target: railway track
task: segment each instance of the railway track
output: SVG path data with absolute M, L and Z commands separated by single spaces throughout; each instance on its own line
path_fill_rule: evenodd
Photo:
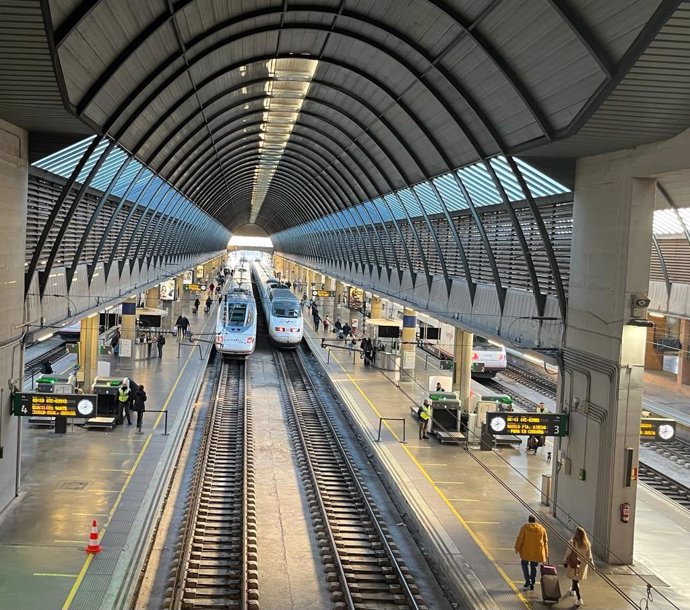
M 254 496 L 252 424 L 249 391 L 248 368 L 244 361 L 225 361 L 222 365 L 216 396 L 206 423 L 203 445 L 198 455 L 182 533 L 182 554 L 174 578 L 174 595 L 170 607 L 174 609 L 213 608 L 232 608 L 258 610 L 256 525 Z
M 653 450 L 669 460 L 674 462 L 678 465 L 690 468 L 690 444 L 680 440 L 673 440 L 675 441 L 661 443 L 651 442 L 643 442 L 642 446 Z
M 420 594 L 387 529 L 360 473 L 354 465 L 348 450 L 343 446 L 326 410 L 318 397 L 298 350 L 290 352 L 276 352 L 276 362 L 286 390 L 288 406 L 288 419 L 312 517 L 319 541 L 320 553 L 333 603 L 340 608 L 390 610 L 426 608 Z
M 60 358 L 62 358 L 67 353 L 66 348 L 66 342 L 65 342 L 29 361 L 25 363 L 25 379 L 29 379 L 38 372 L 39 372 L 44 362 L 49 361 L 51 364 Z
M 538 403 L 530 399 L 515 391 L 514 388 L 504 385 L 494 379 L 482 379 L 481 384 L 485 387 L 493 390 L 501 394 L 505 394 L 511 397 L 516 406 L 520 407 L 521 410 L 528 412 L 536 412 Z M 517 383 L 522 383 L 522 382 L 516 379 Z
M 678 503 L 687 509 L 690 509 L 690 488 L 686 487 L 665 474 L 640 461 L 638 474 L 639 480 L 650 486 L 667 497 Z
M 537 374 L 511 364 L 509 364 L 506 369 L 500 373 L 523 385 L 540 393 L 546 397 L 555 400 L 556 396 L 556 383 Z

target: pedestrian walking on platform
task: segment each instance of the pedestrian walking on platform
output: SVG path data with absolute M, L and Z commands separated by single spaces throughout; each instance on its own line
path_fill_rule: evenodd
M 197 314 L 200 306 L 200 299 L 197 297 L 194 302 L 193 310 L 192 314 Z
M 207 313 L 209 313 L 213 303 L 212 297 L 208 296 L 205 303 L 205 308 L 204 312 Z
M 575 606 L 581 606 L 583 602 L 579 583 L 587 578 L 589 565 L 593 565 L 593 560 L 591 548 L 591 544 L 585 531 L 582 527 L 578 527 L 573 537 L 569 542 L 564 555 L 563 563 L 567 570 L 567 578 L 571 579 L 572 585 L 569 594 L 577 597 Z
M 327 316 L 322 320 L 324 332 L 327 336 L 328 334 L 329 329 L 330 325 L 330 321 L 328 316 Z
M 156 342 L 158 350 L 158 358 L 162 358 L 163 348 L 166 342 L 166 340 L 162 333 L 159 333 L 158 337 Z
M 145 404 L 147 399 L 147 395 L 144 389 L 144 385 L 140 385 L 134 394 L 134 410 L 137 414 L 137 420 L 136 425 L 140 434 L 142 429 L 143 419 L 143 414 L 145 411 Z
M 53 374 L 54 371 L 50 362 L 46 360 L 47 361 L 44 361 L 41 367 L 41 373 L 47 375 Z
M 547 410 L 546 409 L 544 402 L 539 402 L 536 410 L 538 414 L 539 413 L 543 413 Z
M 422 404 L 419 408 L 417 413 L 418 417 L 419 435 L 419 439 L 427 439 L 429 438 L 427 434 L 428 424 L 431 416 L 429 399 L 425 399 Z
M 437 382 L 436 387 L 436 392 L 445 392 L 445 390 L 442 386 L 440 382 Z
M 131 396 L 131 391 L 127 384 L 123 383 L 118 390 L 118 402 L 121 408 L 120 417 L 123 421 L 126 417 L 128 425 L 132 425 L 131 418 L 130 406 Z
M 534 590 L 536 579 L 537 563 L 546 563 L 548 555 L 548 538 L 546 530 L 541 524 L 536 523 L 536 519 L 533 515 L 529 515 L 528 522 L 522 526 L 515 543 L 515 552 L 520 556 L 522 569 L 525 580 L 523 587 L 524 590 Z
M 184 329 L 183 318 L 182 316 L 178 316 L 177 321 L 176 319 L 175 325 L 178 341 L 182 340 L 182 338 L 184 335 Z

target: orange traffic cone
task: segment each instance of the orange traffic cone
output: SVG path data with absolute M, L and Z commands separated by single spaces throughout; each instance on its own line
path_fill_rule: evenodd
M 101 552 L 102 548 L 99 542 L 97 523 L 95 519 L 92 521 L 92 525 L 91 532 L 89 538 L 89 542 L 85 550 L 88 553 L 95 554 Z

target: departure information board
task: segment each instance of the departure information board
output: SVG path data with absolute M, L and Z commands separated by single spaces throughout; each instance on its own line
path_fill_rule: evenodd
M 520 436 L 534 435 L 539 436 L 552 436 L 563 437 L 568 435 L 568 418 L 566 414 L 542 413 L 493 412 L 486 413 L 489 434 L 510 434 Z
M 18 416 L 37 416 L 85 418 L 95 417 L 96 413 L 97 395 L 62 394 L 16 393 L 13 399 L 13 415 Z
M 671 419 L 657 418 L 641 418 L 640 429 L 640 441 L 655 441 L 664 442 L 674 440 L 676 436 L 676 421 Z

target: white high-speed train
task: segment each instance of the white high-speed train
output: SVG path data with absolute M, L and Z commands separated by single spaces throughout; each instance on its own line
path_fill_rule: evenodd
M 261 298 L 261 304 L 265 317 L 269 336 L 273 342 L 282 347 L 289 348 L 296 348 L 303 338 L 303 319 L 299 300 L 290 290 L 269 274 L 260 262 L 256 261 L 252 265 L 253 276 Z
M 245 358 L 254 352 L 256 344 L 257 320 L 257 309 L 250 282 L 242 286 L 235 281 L 231 280 L 222 305 L 218 309 L 216 325 L 215 347 L 218 352 L 232 358 Z

